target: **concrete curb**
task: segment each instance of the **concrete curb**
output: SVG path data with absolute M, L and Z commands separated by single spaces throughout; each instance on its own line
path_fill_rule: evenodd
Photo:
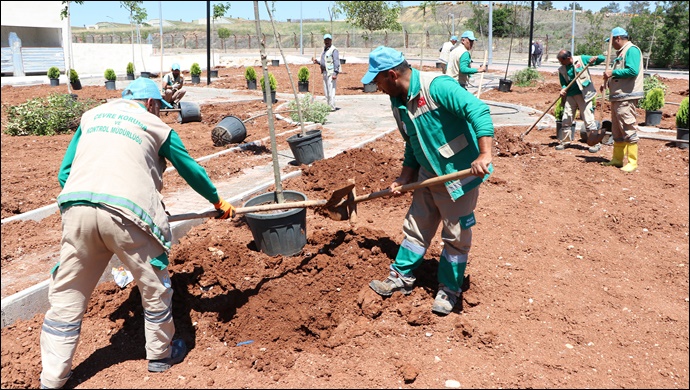
M 37 284 L 3 299 L 0 304 L 1 308 L 1 324 L 3 328 L 13 324 L 18 320 L 27 320 L 39 313 L 45 313 L 49 308 L 48 294 L 50 283 L 50 278 Z M 206 219 L 195 219 L 183 221 L 175 222 L 171 224 L 174 244 L 178 242 L 180 237 L 183 237 L 192 228 L 204 222 Z M 233 204 L 242 204 L 255 195 L 263 192 L 275 183 L 271 180 L 261 184 L 249 190 L 232 197 L 227 200 Z M 111 270 L 112 267 L 119 267 L 123 265 L 116 256 L 113 256 L 100 279 L 99 284 L 112 279 Z M 299 176 L 303 173 L 299 170 L 287 174 L 281 177 L 284 180 Z M 209 208 L 196 212 L 202 213 L 211 209 Z

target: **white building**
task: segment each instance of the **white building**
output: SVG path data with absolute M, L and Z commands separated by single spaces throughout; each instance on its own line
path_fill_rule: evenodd
M 66 51 L 68 47 L 69 37 L 68 19 L 61 19 L 60 13 L 64 6 L 61 1 L 0 1 L 1 8 L 0 19 L 1 23 L 2 71 L 3 75 L 45 74 L 50 66 L 57 66 L 63 73 L 66 69 Z

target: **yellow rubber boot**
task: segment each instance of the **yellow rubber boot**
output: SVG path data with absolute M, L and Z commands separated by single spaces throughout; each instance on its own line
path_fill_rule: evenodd
M 625 166 L 620 169 L 626 172 L 631 172 L 635 171 L 638 167 L 638 143 L 627 143 L 626 148 L 628 162 Z
M 623 167 L 623 159 L 627 143 L 623 142 L 614 142 L 614 146 L 613 155 L 610 161 L 602 164 L 602 165 L 607 166 Z

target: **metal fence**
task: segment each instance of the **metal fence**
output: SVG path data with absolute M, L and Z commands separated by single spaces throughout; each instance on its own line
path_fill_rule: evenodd
M 402 50 L 407 49 L 421 49 L 422 45 L 431 53 L 439 50 L 440 46 L 448 39 L 447 34 L 411 33 L 406 31 L 396 32 L 378 32 L 367 35 L 360 31 L 354 32 L 349 32 L 332 34 L 334 45 L 342 49 L 352 48 L 365 49 L 372 49 L 381 45 L 392 47 Z M 163 34 L 163 48 L 184 49 L 206 49 L 207 44 L 206 32 L 173 32 Z M 212 36 L 211 45 L 214 50 L 236 50 L 259 49 L 260 41 L 256 34 L 233 34 L 223 40 L 216 35 Z M 323 46 L 322 34 L 310 32 L 301 36 L 297 33 L 287 34 L 277 34 L 282 48 L 289 49 L 297 49 L 301 47 L 314 50 Z M 82 34 L 73 35 L 73 42 L 78 43 L 97 43 L 132 44 L 132 38 L 130 34 L 121 33 L 117 34 Z M 528 53 L 530 46 L 528 37 L 517 37 L 512 39 L 512 47 L 510 38 L 494 38 L 492 40 L 494 52 Z M 549 35 L 533 37 L 544 44 L 544 52 L 543 57 L 547 60 L 561 49 L 571 50 L 571 37 L 557 38 Z M 144 41 L 152 46 L 154 50 L 160 48 L 160 33 L 151 33 Z M 482 52 L 487 49 L 488 37 L 481 37 L 475 44 L 473 50 Z M 266 47 L 273 48 L 277 47 L 277 40 L 271 35 L 263 34 L 261 38 L 265 41 Z M 575 38 L 575 47 L 583 38 Z M 602 53 L 606 48 L 602 42 Z M 300 46 L 300 37 L 302 41 Z

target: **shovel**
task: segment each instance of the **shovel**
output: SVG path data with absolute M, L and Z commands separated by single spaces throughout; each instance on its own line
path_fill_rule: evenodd
M 345 197 L 353 191 L 354 182 L 344 187 L 334 191 L 328 200 L 311 200 L 296 202 L 275 203 L 246 207 L 237 207 L 234 212 L 233 217 L 237 214 L 242 214 L 258 212 L 311 207 L 321 207 L 328 208 L 339 203 Z M 223 213 L 216 209 L 199 213 L 186 213 L 175 215 L 170 215 L 167 221 L 172 222 L 186 220 L 204 218 L 217 217 Z
M 329 218 L 337 221 L 341 221 L 349 219 L 353 222 L 352 217 L 356 216 L 356 205 L 357 203 L 382 197 L 392 195 L 394 190 L 388 189 L 360 196 L 353 196 L 353 194 L 349 193 L 348 199 L 344 199 L 337 204 L 329 205 L 323 206 Z M 453 173 L 435 177 L 421 181 L 411 183 L 395 188 L 396 191 L 404 192 L 420 188 L 427 187 L 452 180 L 461 179 L 472 176 L 470 168 Z M 349 186 L 337 191 L 342 191 L 351 186 Z

